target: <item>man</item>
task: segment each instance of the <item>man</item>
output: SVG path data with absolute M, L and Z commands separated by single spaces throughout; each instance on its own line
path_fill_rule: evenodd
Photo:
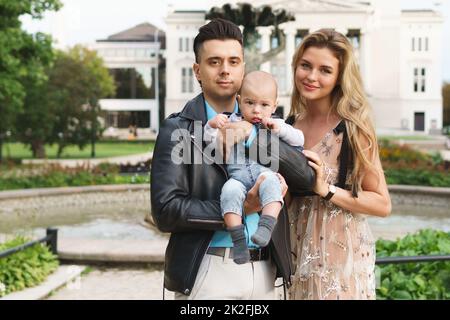
M 286 209 L 282 211 L 268 247 L 260 248 L 250 243 L 250 263 L 240 265 L 233 262 L 231 237 L 225 230 L 220 208 L 220 195 L 223 184 L 229 179 L 223 164 L 204 161 L 186 161 L 182 163 L 176 163 L 173 157 L 180 154 L 179 147 L 180 139 L 173 139 L 173 133 L 181 130 L 190 133 L 182 136 L 192 152 L 209 159 L 203 141 L 196 136 L 195 127 L 202 126 L 218 113 L 239 111 L 236 99 L 244 74 L 242 34 L 239 28 L 232 23 L 221 19 L 216 19 L 201 28 L 194 41 L 195 62 L 193 66 L 196 77 L 202 88 L 202 93 L 187 103 L 181 112 L 170 116 L 164 121 L 157 139 L 153 155 L 151 192 L 152 214 L 158 228 L 162 231 L 171 233 L 169 243 L 166 249 L 164 287 L 175 292 L 175 299 L 275 299 L 274 283 L 276 276 L 283 277 L 285 284 L 290 285 L 290 277 L 293 273 L 290 249 L 289 229 Z M 314 179 L 313 171 L 307 165 L 306 159 L 299 157 L 298 151 L 280 141 L 280 173 L 287 173 L 294 189 L 311 190 Z M 258 183 L 250 190 L 244 205 L 244 211 L 247 215 L 245 221 L 249 239 L 256 228 L 259 216 L 253 212 L 260 210 L 257 194 Z M 302 158 L 298 171 L 298 159 L 295 164 L 286 162 L 294 158 Z M 247 128 L 245 135 L 250 135 L 251 128 Z M 186 160 L 186 154 L 181 155 Z M 187 158 L 192 159 L 192 153 Z

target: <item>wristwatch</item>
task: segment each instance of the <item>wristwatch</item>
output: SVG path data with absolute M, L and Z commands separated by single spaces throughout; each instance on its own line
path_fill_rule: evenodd
M 325 200 L 329 200 L 333 197 L 336 192 L 336 186 L 335 186 L 331 184 L 329 184 L 328 189 L 328 193 L 324 198 Z

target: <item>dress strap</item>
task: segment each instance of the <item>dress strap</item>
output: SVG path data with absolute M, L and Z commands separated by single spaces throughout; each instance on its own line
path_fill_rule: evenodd
M 285 121 L 286 124 L 293 125 L 295 122 L 295 115 L 292 115 L 288 117 Z
M 335 134 L 339 134 L 339 133 L 343 132 L 343 138 L 341 150 L 339 156 L 339 164 L 338 187 L 346 189 L 346 183 L 347 175 L 349 167 L 353 170 L 353 162 L 351 150 L 347 132 L 345 122 L 343 119 L 334 130 L 333 130 Z M 357 197 L 357 191 L 352 187 L 352 193 L 353 197 Z

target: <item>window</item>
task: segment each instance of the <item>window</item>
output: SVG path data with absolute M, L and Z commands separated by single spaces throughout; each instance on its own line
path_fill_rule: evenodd
M 422 74 L 421 83 L 421 92 L 425 92 L 425 74 L 426 76 L 425 72 L 426 74 L 425 68 L 422 68 L 421 76 Z
M 360 46 L 360 36 L 361 38 L 360 30 L 358 29 L 350 29 L 349 31 L 348 29 L 347 37 L 350 42 L 355 49 L 358 49 Z
M 115 94 L 108 97 L 108 98 L 119 99 L 150 99 L 154 97 L 154 81 L 152 81 L 152 70 L 147 67 L 139 67 L 135 68 L 112 68 L 108 70 L 114 79 L 116 89 Z
M 271 48 L 274 49 L 278 47 L 279 45 L 278 37 L 275 35 L 274 34 L 271 38 Z
M 186 72 L 187 68 L 182 68 L 182 75 L 181 80 L 182 78 L 182 84 L 181 91 L 182 93 L 186 93 L 187 92 L 186 83 Z
M 303 39 L 302 37 L 297 34 L 295 37 L 295 47 L 298 47 Z
M 418 92 L 418 68 L 414 68 L 414 92 Z
M 308 30 L 302 29 L 300 30 L 298 30 L 296 35 L 295 38 L 295 47 L 298 47 L 303 39 L 305 39 L 303 38 L 309 34 Z
M 414 92 L 426 92 L 426 69 L 424 68 L 414 68 L 414 77 L 413 88 Z
M 187 37 L 182 37 L 180 38 L 179 39 L 179 52 L 189 52 L 191 50 L 190 47 L 190 43 L 193 43 L 193 39 L 191 39 Z
M 412 51 L 415 51 L 415 39 L 413 36 L 412 41 Z
M 182 68 L 182 73 L 181 82 L 182 80 L 181 87 L 181 92 L 184 93 L 190 93 L 194 92 L 194 79 L 193 72 L 192 68 Z
M 422 51 L 422 38 L 418 38 L 418 51 Z
M 188 88 L 190 93 L 194 92 L 194 83 L 193 70 L 194 69 L 190 68 L 188 70 Z
M 425 39 L 425 51 L 428 51 L 429 49 L 429 40 L 427 36 Z

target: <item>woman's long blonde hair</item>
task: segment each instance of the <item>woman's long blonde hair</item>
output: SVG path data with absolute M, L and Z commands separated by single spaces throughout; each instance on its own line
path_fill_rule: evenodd
M 339 73 L 337 83 L 331 94 L 332 98 L 331 112 L 335 111 L 345 122 L 351 150 L 351 157 L 353 165 L 351 176 L 352 191 L 354 195 L 361 190 L 361 185 L 364 175 L 367 170 L 372 170 L 378 174 L 374 166 L 374 162 L 378 154 L 378 147 L 377 140 L 373 124 L 371 118 L 371 108 L 367 100 L 363 87 L 359 68 L 354 55 L 352 46 L 346 37 L 340 33 L 330 29 L 321 29 L 309 35 L 304 39 L 294 55 L 292 65 L 294 80 L 294 84 L 291 102 L 290 116 L 293 115 L 297 117 L 304 118 L 308 112 L 307 102 L 300 94 L 295 84 L 295 73 L 300 60 L 307 49 L 311 47 L 320 48 L 328 48 L 339 61 Z

